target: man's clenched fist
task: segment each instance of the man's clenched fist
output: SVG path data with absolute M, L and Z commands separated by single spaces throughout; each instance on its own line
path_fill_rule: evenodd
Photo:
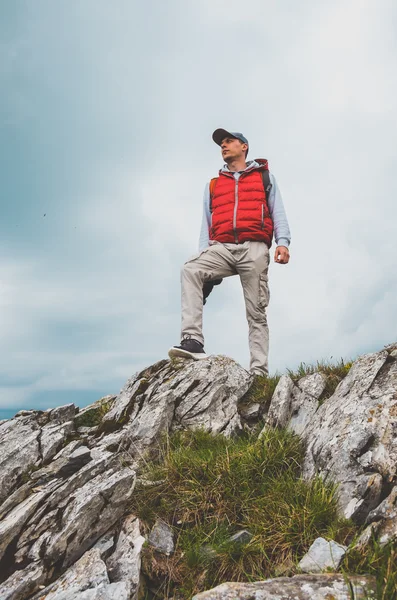
M 277 263 L 282 264 L 287 264 L 289 261 L 290 257 L 288 248 L 284 246 L 277 246 L 276 250 L 275 251 L 274 261 Z

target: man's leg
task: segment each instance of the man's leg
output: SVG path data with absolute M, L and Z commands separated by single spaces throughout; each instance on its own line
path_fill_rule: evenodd
M 243 289 L 246 308 L 246 313 L 249 329 L 250 369 L 254 373 L 262 375 L 268 375 L 269 332 L 267 322 L 266 311 L 269 301 L 268 274 L 269 258 L 269 248 L 262 242 L 255 242 L 251 241 L 244 244 L 247 248 L 246 252 L 242 254 L 237 266 Z
M 203 297 L 203 282 L 211 280 L 220 279 L 237 274 L 235 265 L 235 261 L 232 255 L 223 244 L 219 243 L 210 246 L 196 256 L 185 263 L 181 272 L 182 306 L 182 325 L 181 338 L 188 336 L 204 344 L 202 329 Z

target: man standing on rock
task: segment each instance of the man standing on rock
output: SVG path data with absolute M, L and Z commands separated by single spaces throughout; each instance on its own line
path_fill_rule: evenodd
M 287 264 L 289 260 L 290 231 L 280 192 L 273 174 L 269 173 L 267 160 L 257 159 L 246 162 L 249 146 L 248 140 L 242 133 L 230 132 L 218 128 L 212 135 L 214 142 L 220 146 L 223 159 L 226 163 L 219 172 L 219 176 L 206 185 L 204 196 L 204 209 L 198 254 L 184 264 L 181 275 L 182 291 L 182 340 L 180 346 L 173 346 L 168 353 L 170 357 L 183 357 L 198 360 L 206 358 L 202 328 L 203 301 L 217 282 L 223 278 L 238 274 L 242 284 L 249 330 L 250 369 L 253 374 L 268 375 L 268 359 L 269 337 L 266 313 L 269 299 L 268 270 L 270 259 L 269 251 L 274 234 L 277 245 L 274 257 L 276 264 Z

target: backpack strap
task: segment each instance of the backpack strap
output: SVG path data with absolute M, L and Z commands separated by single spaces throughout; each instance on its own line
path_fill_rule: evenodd
M 210 197 L 210 201 L 209 205 L 210 213 L 212 213 L 212 202 L 218 177 L 217 177 L 210 179 L 209 189 Z
M 268 204 L 270 193 L 272 186 L 272 185 L 270 181 L 269 170 L 267 169 L 262 171 L 262 179 L 265 192 L 266 200 L 267 204 Z

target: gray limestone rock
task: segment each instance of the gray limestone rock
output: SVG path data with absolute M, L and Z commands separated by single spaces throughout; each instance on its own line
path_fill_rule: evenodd
M 75 409 L 74 405 L 68 405 L 44 412 L 40 411 L 21 411 L 12 419 L 3 422 L 0 426 L 0 504 L 17 487 L 26 482 L 33 471 L 52 458 L 60 448 L 66 439 L 74 430 L 74 425 L 70 418 L 74 416 Z
M 7 498 L 10 493 L 22 480 L 23 475 L 30 471 L 41 462 L 41 458 L 39 440 L 41 433 L 41 428 L 35 417 L 35 413 L 25 416 L 17 417 L 2 423 L 0 427 L 0 503 Z
M 134 600 L 138 597 L 141 565 L 141 551 L 145 539 L 140 533 L 140 529 L 139 520 L 134 515 L 130 515 L 123 522 L 117 541 L 116 546 L 110 557 L 106 561 L 108 572 L 112 582 L 125 582 L 129 600 Z
M 271 401 L 265 427 L 287 427 L 300 436 L 309 424 L 319 406 L 319 399 L 325 387 L 326 381 L 324 375 L 318 372 L 302 377 L 296 385 L 289 376 L 285 375 L 281 377 Z
M 340 508 L 343 515 L 360 523 L 364 522 L 368 514 L 379 504 L 384 484 L 393 480 L 397 470 L 397 363 L 386 350 L 378 353 L 366 355 L 358 359 L 353 365 L 345 379 L 340 383 L 333 396 L 319 407 L 302 436 L 307 445 L 304 463 L 304 474 L 306 478 L 312 478 L 317 474 L 334 481 L 338 484 Z
M 50 489 L 44 489 L 35 493 L 34 493 L 24 500 L 10 512 L 8 514 L 0 523 L 0 559 L 3 557 L 8 547 L 19 535 L 25 524 L 50 493 Z
M 371 524 L 365 531 L 369 530 L 367 537 L 372 533 L 376 534 L 379 544 L 383 546 L 397 538 L 397 487 L 395 486 L 387 498 L 376 508 L 369 513 L 366 522 Z M 360 541 L 363 542 L 364 537 L 364 533 L 363 533 Z
M 321 537 L 316 539 L 310 547 L 308 551 L 299 563 L 299 566 L 302 571 L 308 573 L 318 573 L 328 569 L 337 570 L 346 552 L 347 548 L 333 541 L 334 540 L 328 541 Z
M 316 372 L 300 379 L 292 394 L 292 400 L 291 404 L 292 414 L 288 426 L 292 431 L 298 435 L 302 435 L 306 428 L 309 424 L 319 406 L 319 399 L 325 387 L 326 383 L 325 377 L 322 373 Z
M 331 600 L 352 600 L 352 592 L 354 600 L 362 600 L 375 597 L 375 579 L 362 576 L 352 576 L 348 577 L 337 574 L 323 574 L 321 575 L 301 575 L 290 578 L 284 577 L 252 583 L 224 583 L 211 590 L 193 596 L 192 600 Z
M 86 553 L 55 582 L 35 595 L 32 600 L 65 600 L 74 599 L 78 593 L 91 589 L 108 586 L 110 582 L 105 564 L 100 557 L 100 553 L 98 549 L 92 549 Z
M 260 413 L 260 409 L 261 407 L 259 403 L 252 403 L 254 404 L 244 405 L 240 407 L 240 414 L 244 419 L 249 420 L 257 419 Z
M 283 375 L 280 379 L 274 392 L 270 405 L 266 421 L 266 425 L 272 427 L 278 427 L 283 428 L 287 426 L 291 417 L 292 411 L 292 393 L 295 387 L 294 383 L 288 375 Z
M 153 547 L 159 552 L 168 556 L 174 552 L 174 545 L 173 534 L 171 528 L 165 522 L 158 518 L 148 536 L 148 540 L 149 544 Z
M 204 428 L 215 433 L 230 435 L 242 428 L 237 409 L 237 402 L 246 392 L 251 382 L 251 375 L 234 361 L 224 356 L 212 356 L 203 361 L 180 360 L 175 367 L 171 361 L 162 361 L 129 380 L 116 399 L 111 409 L 103 419 L 104 430 L 120 429 L 113 440 L 113 446 L 122 447 L 134 455 L 139 455 L 143 449 L 151 444 L 160 437 L 162 433 L 183 428 Z M 108 444 L 109 440 L 105 437 L 101 443 Z
M 115 531 L 111 530 L 105 534 L 98 540 L 94 546 L 94 548 L 99 550 L 102 561 L 106 559 L 114 549 L 115 543 Z
M 27 568 L 15 571 L 7 580 L 0 585 L 0 596 L 1 600 L 23 600 L 30 598 L 31 594 L 42 587 L 46 579 L 46 572 L 43 564 L 39 562 L 32 562 Z
M 65 439 L 74 432 L 74 424 L 72 420 L 68 422 L 59 424 L 57 423 L 50 423 L 42 428 L 40 439 L 41 460 L 46 464 L 60 449 Z
M 62 513 L 59 524 L 46 544 L 43 558 L 50 564 L 58 562 L 61 555 L 63 559 L 63 566 L 69 566 L 86 550 L 92 545 L 115 523 L 123 516 L 134 489 L 135 481 L 135 472 L 128 467 L 115 472 L 109 470 L 99 475 L 77 490 L 62 508 Z

